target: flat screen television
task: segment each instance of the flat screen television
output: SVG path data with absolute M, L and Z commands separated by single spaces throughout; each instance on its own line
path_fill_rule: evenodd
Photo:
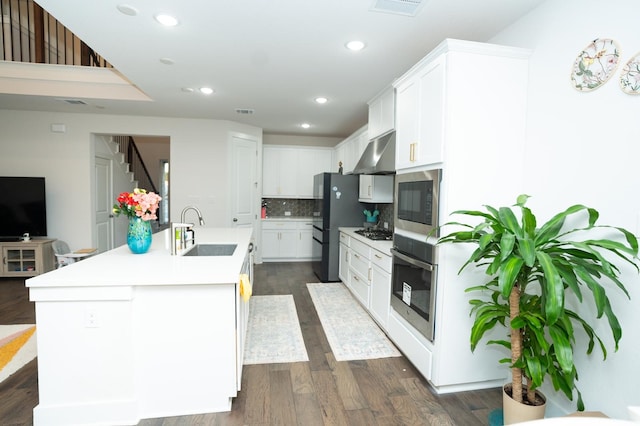
M 0 177 L 0 238 L 5 241 L 18 240 L 24 233 L 28 233 L 32 236 L 47 236 L 47 230 L 45 187 L 45 177 Z

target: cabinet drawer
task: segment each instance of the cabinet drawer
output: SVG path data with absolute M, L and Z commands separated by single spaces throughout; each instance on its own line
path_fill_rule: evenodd
M 351 239 L 350 245 L 350 248 L 356 251 L 366 258 L 369 261 L 370 257 L 371 248 L 367 245 L 360 241 L 356 239 Z
M 355 297 L 363 304 L 365 308 L 369 309 L 370 303 L 369 304 L 370 296 L 370 286 L 368 282 L 363 279 L 360 275 L 356 273 L 351 268 L 350 273 L 350 287 Z
M 283 229 L 292 230 L 297 230 L 297 223 L 292 221 L 262 221 L 262 229 L 267 230 L 285 230 Z
M 377 266 L 386 272 L 391 273 L 392 263 L 391 255 L 387 255 L 377 250 L 373 249 L 371 251 L 371 263 Z
M 361 254 L 355 251 L 351 247 L 350 251 L 349 260 L 350 267 L 353 271 L 358 273 L 361 277 L 361 279 L 366 280 L 368 283 L 371 279 L 370 272 L 370 264 L 369 259 L 365 257 Z
M 345 244 L 348 248 L 350 245 L 350 236 L 343 232 L 341 232 L 340 235 L 340 242 L 341 244 Z

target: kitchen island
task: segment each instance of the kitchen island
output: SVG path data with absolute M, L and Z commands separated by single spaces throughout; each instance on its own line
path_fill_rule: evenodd
M 232 399 L 240 388 L 248 303 L 240 295 L 239 277 L 242 272 L 250 274 L 252 229 L 240 228 L 195 228 L 196 243 L 238 244 L 230 256 L 171 256 L 169 230 L 154 234 L 152 246 L 146 254 L 133 255 L 126 245 L 60 269 L 27 280 L 31 301 L 35 302 L 37 331 L 39 404 L 34 410 L 34 425 L 106 424 L 111 425 L 136 425 L 140 419 L 225 411 L 230 411 Z

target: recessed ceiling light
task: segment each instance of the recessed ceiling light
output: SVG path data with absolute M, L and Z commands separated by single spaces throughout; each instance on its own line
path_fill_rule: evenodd
M 365 48 L 365 43 L 361 41 L 355 40 L 349 42 L 345 45 L 347 49 L 354 51 L 359 51 Z
M 125 4 L 121 4 L 117 6 L 117 9 L 122 13 L 129 16 L 135 16 L 138 14 L 138 10 L 135 8 L 129 5 Z
M 169 26 L 170 27 L 175 26 L 178 24 L 178 20 L 174 17 L 170 15 L 166 14 L 158 14 L 153 17 L 157 20 L 156 21 L 165 26 Z
M 200 90 L 200 92 L 206 95 L 209 95 L 213 93 L 215 91 L 211 88 L 207 87 L 202 87 L 198 90 Z
M 325 97 L 317 97 L 316 99 L 315 97 L 315 102 L 319 104 L 324 104 L 329 100 Z
M 164 64 L 167 65 L 172 65 L 176 62 L 170 58 L 160 58 L 159 61 Z
M 190 87 L 184 87 L 181 89 L 183 92 L 190 93 L 194 92 L 194 89 Z
M 310 124 L 306 123 L 303 123 L 302 125 L 301 123 L 301 127 L 305 129 L 309 129 L 311 127 Z

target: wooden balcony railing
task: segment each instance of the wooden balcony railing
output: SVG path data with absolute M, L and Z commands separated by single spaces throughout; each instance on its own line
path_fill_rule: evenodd
M 111 67 L 109 63 L 95 52 L 81 40 L 32 0 L 0 0 L 0 60 L 9 61 L 56 64 L 90 66 Z

